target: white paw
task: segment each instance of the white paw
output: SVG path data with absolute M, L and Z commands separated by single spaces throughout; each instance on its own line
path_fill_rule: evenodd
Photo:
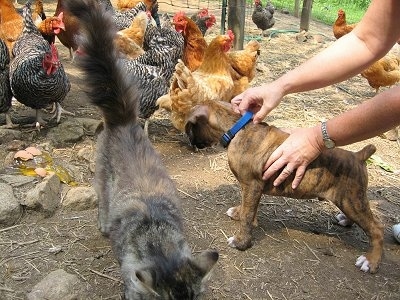
M 233 248 L 236 248 L 234 237 L 231 237 L 227 239 L 228 245 Z
M 361 255 L 361 256 L 357 258 L 355 265 L 360 268 L 361 271 L 368 272 L 370 268 L 369 267 L 369 262 L 365 256 L 363 255 Z
M 338 213 L 335 217 L 338 222 L 338 224 L 344 227 L 350 226 L 354 223 L 343 213 Z
M 228 209 L 226 213 L 228 216 L 232 218 L 234 213 L 234 207 L 232 207 Z

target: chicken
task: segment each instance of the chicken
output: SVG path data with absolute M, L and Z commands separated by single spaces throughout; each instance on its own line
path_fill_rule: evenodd
M 257 27 L 259 29 L 263 30 L 263 31 L 274 26 L 275 22 L 274 16 L 275 9 L 273 5 L 269 2 L 266 4 L 265 8 L 262 7 L 262 3 L 261 0 L 255 0 L 254 3 L 254 9 L 252 15 L 252 20 Z
M 361 71 L 361 76 L 367 79 L 368 83 L 371 87 L 375 89 L 376 93 L 378 93 L 380 87 L 391 86 L 395 84 L 400 81 L 400 58 L 397 56 L 392 54 L 388 54 L 374 63 L 362 72 Z
M 161 68 L 163 76 L 169 83 L 175 70 L 175 66 L 178 61 L 178 59 L 182 57 L 184 41 L 183 37 L 172 27 L 171 27 L 169 22 L 161 24 L 161 28 L 149 24 L 146 30 L 144 39 L 143 48 L 146 52 L 134 60 L 142 64 L 154 66 Z
M 140 12 L 133 20 L 131 26 L 125 29 L 118 31 L 115 40 L 116 45 L 119 50 L 124 56 L 128 58 L 133 59 L 144 53 L 143 47 L 144 39 L 145 34 L 148 23 L 148 17 L 146 12 Z
M 203 37 L 206 33 L 209 28 L 216 24 L 216 18 L 214 14 L 209 14 L 208 9 L 206 8 L 202 8 L 204 9 L 201 9 L 190 17 L 196 24 L 199 28 L 202 33 Z
M 153 1 L 148 1 L 145 3 L 148 11 L 150 11 L 151 15 L 155 21 L 157 26 L 160 27 L 160 20 L 158 14 L 158 4 L 157 0 Z M 140 1 L 141 0 L 117 0 L 116 4 L 118 9 L 121 10 L 128 10 L 135 7 Z
M 32 18 L 35 24 L 39 23 L 41 21 L 46 19 L 46 15 L 43 6 L 43 1 L 41 0 L 35 0 L 35 4 L 34 8 L 32 12 Z M 23 8 L 15 8 L 22 17 Z
M 195 71 L 201 64 L 207 47 L 207 43 L 203 36 L 203 35 L 199 28 L 192 19 L 186 16 L 184 12 L 177 12 L 173 18 L 173 23 L 175 26 L 176 31 L 182 34 L 184 41 L 182 60 L 184 64 L 188 67 L 190 71 Z
M 54 102 L 56 105 L 56 112 L 54 116 L 59 123 L 63 110 L 60 104 L 63 101 L 70 89 L 70 83 L 62 65 L 58 58 L 57 50 L 54 44 L 50 44 L 43 38 L 38 29 L 33 22 L 30 9 L 30 2 L 23 8 L 24 28 L 22 34 L 18 39 L 15 44 L 12 52 L 14 57 L 10 64 L 10 74 L 9 74 L 11 89 L 14 96 L 19 102 L 36 110 L 36 125 L 39 130 L 44 122 L 40 114 L 40 109 L 45 108 Z
M 11 120 L 10 116 L 8 112 L 11 107 L 12 94 L 10 85 L 9 76 L 9 66 L 10 58 L 9 51 L 4 41 L 0 39 L 0 113 L 5 113 L 6 124 L 0 127 L 5 128 L 10 128 L 15 127 Z
M 333 33 L 336 39 L 338 39 L 344 35 L 352 31 L 357 24 L 358 23 L 352 24 L 347 24 L 346 19 L 345 11 L 343 9 L 339 9 L 338 12 L 338 16 L 333 26 Z
M 232 31 L 228 30 L 226 35 L 219 35 L 212 40 L 206 50 L 203 62 L 197 70 L 192 72 L 186 67 L 182 60 L 178 62 L 172 83 L 170 89 L 169 95 L 171 100 L 171 120 L 174 127 L 183 132 L 186 124 L 186 118 L 192 107 L 205 101 L 218 101 L 216 100 L 231 101 L 234 84 L 231 75 L 231 67 L 229 63 L 229 57 L 227 53 L 232 47 L 234 36 Z
M 59 16 L 62 12 L 65 30 L 61 31 L 57 35 L 58 40 L 69 50 L 70 58 L 72 61 L 74 58 L 74 53 L 78 48 L 78 44 L 77 40 L 79 35 L 79 20 L 74 16 L 69 13 L 65 8 L 65 0 L 58 0 L 54 16 Z
M 18 13 L 16 9 L 10 0 L 0 0 L 0 37 L 5 43 L 9 51 L 10 55 L 14 44 L 17 39 L 21 35 L 23 27 L 23 20 L 22 16 Z
M 48 17 L 47 17 L 39 23 L 36 24 L 39 30 L 39 31 L 42 35 L 50 44 L 55 42 L 55 36 L 59 34 L 61 30 L 65 31 L 65 26 L 63 20 L 63 12 L 61 12 L 58 16 Z
M 233 97 L 241 93 L 248 88 L 249 84 L 255 76 L 255 71 L 257 59 L 260 53 L 260 43 L 255 40 L 250 40 L 245 46 L 243 50 L 239 50 L 233 51 L 228 52 L 229 63 L 231 66 L 231 74 L 234 84 L 234 88 L 232 94 Z
M 143 12 L 149 11 L 149 6 L 152 10 L 153 5 L 158 7 L 158 3 L 154 0 L 143 0 L 139 2 L 138 1 L 136 5 L 135 6 L 129 9 L 121 11 L 117 11 L 113 10 L 113 19 L 116 25 L 118 31 L 129 27 L 135 17 L 140 11 L 145 11 Z M 104 2 L 108 2 L 111 0 L 98 0 Z
M 250 83 L 255 75 L 255 71 L 257 60 L 259 56 L 260 50 L 260 44 L 257 40 L 252 40 L 246 44 L 243 50 L 231 51 L 227 52 L 229 68 L 230 74 L 233 81 L 232 97 L 242 92 L 247 89 Z M 171 111 L 171 100 L 170 93 L 161 97 L 157 101 L 159 107 Z

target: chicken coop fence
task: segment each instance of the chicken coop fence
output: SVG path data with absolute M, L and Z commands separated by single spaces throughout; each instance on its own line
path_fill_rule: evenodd
M 176 11 L 184 11 L 189 13 L 194 12 L 198 10 L 203 8 L 207 8 L 210 14 L 214 14 L 217 18 L 221 25 L 221 32 L 224 33 L 227 29 L 227 19 L 228 1 L 211 1 L 183 1 L 179 2 L 170 0 L 172 1 L 158 1 L 158 3 L 162 3 L 166 6 L 171 8 L 171 10 Z M 250 1 L 246 1 L 245 8 L 245 32 L 249 31 L 248 29 L 252 28 L 257 29 L 256 25 L 252 22 L 252 15 L 254 8 L 254 1 L 252 0 Z M 260 36 L 250 36 L 246 35 L 244 39 L 260 38 Z M 261 2 L 263 2 L 264 7 L 267 1 L 265 0 Z M 275 5 L 273 1 L 270 2 Z

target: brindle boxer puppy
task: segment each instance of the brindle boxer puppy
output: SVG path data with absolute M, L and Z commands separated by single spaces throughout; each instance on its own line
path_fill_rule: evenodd
M 368 176 L 365 160 L 375 152 L 376 148 L 372 145 L 368 145 L 358 152 L 353 152 L 337 148 L 325 151 L 314 161 L 309 165 L 303 179 L 298 187 L 294 191 L 291 186 L 294 174 L 288 177 L 286 181 L 277 187 L 273 187 L 273 182 L 279 172 L 273 177 L 266 181 L 262 179 L 263 167 L 271 154 L 289 135 L 278 128 L 265 123 L 257 124 L 250 123 L 237 133 L 228 146 L 228 160 L 230 168 L 241 185 L 242 200 L 240 205 L 229 209 L 227 213 L 231 218 L 240 222 L 240 232 L 227 240 L 230 246 L 243 250 L 252 246 L 252 230 L 257 224 L 257 210 L 262 194 L 302 199 L 317 198 L 321 200 L 330 200 L 352 221 L 359 225 L 370 238 L 371 246 L 367 254 L 359 257 L 356 264 L 361 270 L 373 273 L 377 271 L 383 251 L 383 226 L 372 213 L 369 204 L 366 194 L 368 181 Z M 240 117 L 224 104 L 210 101 L 204 105 L 195 107 L 187 119 L 186 132 L 192 144 L 198 147 L 209 146 L 219 140 L 223 133 L 229 130 Z M 343 220 L 339 223 L 347 223 L 347 220 Z

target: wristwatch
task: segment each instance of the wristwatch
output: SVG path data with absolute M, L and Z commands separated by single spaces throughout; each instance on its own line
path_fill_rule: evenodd
M 335 147 L 336 146 L 334 141 L 329 137 L 327 130 L 326 121 L 322 121 L 321 124 L 321 128 L 323 140 L 324 144 L 326 148 L 331 149 Z

